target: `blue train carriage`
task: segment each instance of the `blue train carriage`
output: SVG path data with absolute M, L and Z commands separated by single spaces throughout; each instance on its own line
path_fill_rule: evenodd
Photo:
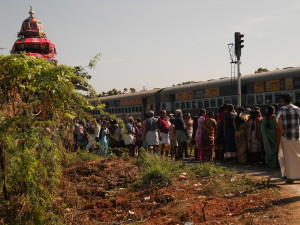
M 164 109 L 168 112 L 173 112 L 177 109 L 182 109 L 184 114 L 188 112 L 194 115 L 198 115 L 199 109 L 203 108 L 217 112 L 220 106 L 226 103 L 237 105 L 237 79 L 225 77 L 219 79 L 204 81 L 196 83 L 166 88 L 160 92 L 160 109 Z M 242 102 L 242 106 L 252 108 L 256 106 L 260 107 L 263 111 L 268 105 L 275 104 L 279 104 L 280 95 L 287 90 L 293 94 L 293 102 L 300 104 L 300 67 L 296 67 L 294 68 L 289 68 L 267 72 L 248 75 L 243 75 L 241 78 Z
M 105 110 L 110 113 L 118 116 L 125 120 L 129 115 L 136 117 L 145 118 L 145 113 L 150 110 L 153 110 L 156 114 L 159 110 L 160 104 L 159 94 L 162 89 L 158 88 L 158 89 L 149 90 L 137 92 L 118 95 L 109 96 L 100 98 L 100 101 L 106 105 Z

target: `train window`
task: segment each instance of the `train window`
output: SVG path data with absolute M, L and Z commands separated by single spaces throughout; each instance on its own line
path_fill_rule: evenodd
M 191 109 L 191 103 L 192 102 L 188 101 L 186 103 L 186 109 Z
M 280 103 L 281 95 L 281 94 L 282 93 L 279 92 L 275 93 L 275 103 L 278 104 Z
M 175 108 L 178 109 L 180 109 L 180 103 L 178 102 L 175 103 Z
M 135 112 L 139 112 L 139 108 L 137 107 L 135 107 Z
M 140 105 L 139 110 L 139 112 L 142 112 L 142 107 Z
M 121 113 L 121 108 L 118 108 L 118 113 Z
M 150 110 L 154 111 L 152 110 L 154 110 L 154 105 L 152 104 L 150 104 Z
M 232 104 L 234 105 L 238 105 L 238 101 L 237 96 L 232 96 Z
M 224 103 L 229 104 L 231 104 L 231 97 L 227 97 L 229 96 L 225 97 L 224 98 Z
M 197 108 L 197 101 L 196 100 L 192 100 L 192 108 L 195 109 Z
M 280 79 L 280 90 L 284 90 L 285 88 L 285 80 L 284 79 Z
M 209 108 L 209 99 L 205 99 L 204 102 L 204 108 Z
M 135 109 L 135 107 L 132 107 L 132 112 L 136 112 Z
M 263 104 L 264 101 L 263 96 L 264 95 L 256 95 L 256 104 Z
M 265 94 L 265 102 L 266 104 L 270 104 L 273 103 L 273 94 Z
M 181 109 L 185 109 L 186 107 L 186 106 L 185 102 L 181 102 Z
M 122 107 L 121 112 L 124 113 L 124 108 L 123 109 Z
M 295 92 L 295 102 L 299 104 L 300 102 L 300 92 Z
M 166 110 L 166 103 L 162 103 L 162 107 L 161 105 L 162 109 L 162 110 Z
M 300 78 L 294 78 L 294 89 L 299 89 L 300 87 Z
M 128 113 L 131 113 L 132 112 L 132 108 L 130 107 L 128 107 Z
M 198 109 L 202 109 L 203 107 L 203 101 L 202 100 L 198 100 Z
M 216 107 L 216 99 L 210 99 L 210 106 L 211 108 Z
M 247 104 L 245 105 L 254 105 L 254 95 L 248 95 L 247 98 Z
M 125 107 L 125 113 L 129 112 L 128 111 L 127 107 L 126 109 Z
M 222 98 L 218 98 L 217 101 L 217 106 L 219 107 L 223 105 L 223 99 Z

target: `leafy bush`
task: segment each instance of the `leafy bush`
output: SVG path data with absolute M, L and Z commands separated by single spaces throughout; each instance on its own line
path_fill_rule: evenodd
M 51 223 L 58 223 L 51 211 L 53 205 L 56 185 L 58 185 L 64 148 L 64 136 L 58 133 L 61 126 L 67 132 L 71 130 L 72 119 L 76 116 L 85 117 L 90 106 L 82 94 L 76 93 L 74 84 L 86 83 L 86 79 L 74 74 L 74 68 L 63 65 L 57 66 L 45 60 L 18 54 L 19 55 L 0 56 L 0 167 L 0 183 L 2 187 L 2 196 L 5 200 L 5 205 L 1 205 L 0 214 L 0 218 L 6 218 L 0 222 L 14 224 L 46 224 L 53 219 Z
M 134 188 L 142 188 L 151 185 L 163 186 L 171 184 L 175 174 L 179 173 L 179 170 L 185 166 L 182 162 L 174 162 L 167 159 L 163 159 L 159 156 L 154 155 L 149 153 L 142 149 L 140 149 L 139 157 L 135 160 L 135 164 L 141 168 L 141 177 L 133 185 Z

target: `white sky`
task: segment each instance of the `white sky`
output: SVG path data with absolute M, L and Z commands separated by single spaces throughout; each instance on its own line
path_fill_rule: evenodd
M 230 60 L 227 44 L 234 42 L 234 32 L 238 31 L 245 35 L 241 69 L 242 74 L 251 74 L 260 67 L 272 70 L 279 68 L 294 66 L 299 66 L 300 34 L 299 26 L 300 16 L 300 1 L 294 0 L 254 0 L 250 1 L 234 0 L 101 0 L 0 0 L 0 46 L 7 49 L 0 50 L 1 54 L 7 55 L 15 42 L 23 20 L 28 17 L 29 6 L 32 5 L 35 12 L 35 17 L 41 20 L 48 37 L 56 46 L 58 53 L 57 57 L 59 64 L 76 65 L 87 65 L 96 53 L 101 53 L 102 57 L 95 70 L 88 71 L 93 77 L 90 82 L 98 92 L 107 91 L 113 88 L 120 89 L 133 87 L 140 91 L 144 85 L 148 90 L 157 87 L 164 87 L 190 80 L 197 81 L 230 76 Z

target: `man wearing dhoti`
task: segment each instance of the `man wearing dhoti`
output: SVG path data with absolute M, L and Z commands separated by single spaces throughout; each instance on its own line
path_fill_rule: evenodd
M 300 108 L 292 104 L 292 93 L 285 93 L 281 95 L 281 100 L 283 105 L 279 111 L 276 117 L 276 122 L 282 130 L 282 134 L 280 146 L 282 149 L 284 157 L 283 163 L 280 163 L 281 171 L 286 171 L 281 176 L 286 176 L 287 180 L 286 181 L 287 184 L 293 184 L 295 179 L 300 179 L 300 124 L 299 126 L 300 120 Z M 279 119 L 281 119 L 281 123 L 279 123 Z

